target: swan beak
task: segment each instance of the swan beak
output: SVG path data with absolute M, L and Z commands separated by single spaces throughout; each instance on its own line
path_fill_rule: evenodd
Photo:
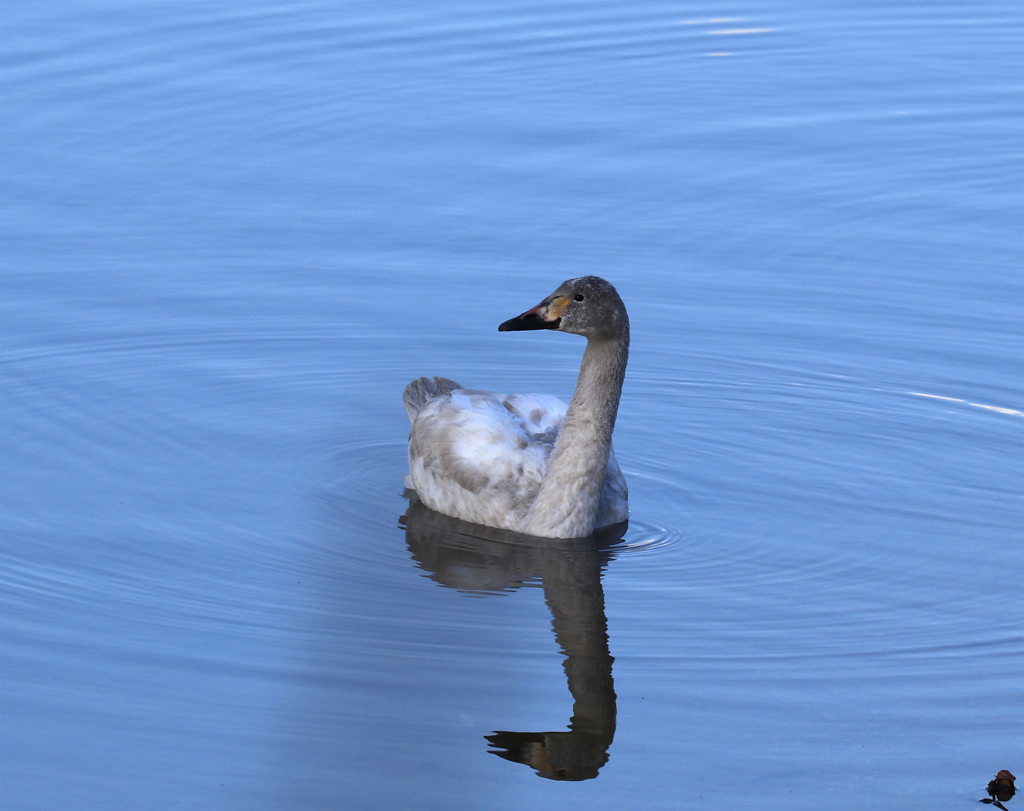
M 553 296 L 533 308 L 499 325 L 498 331 L 518 331 L 548 329 L 558 329 L 560 325 L 560 316 L 570 301 L 569 297 Z

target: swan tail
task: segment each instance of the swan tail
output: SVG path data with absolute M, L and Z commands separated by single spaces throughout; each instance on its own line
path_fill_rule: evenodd
M 462 386 L 450 379 L 442 377 L 421 377 L 408 384 L 403 395 L 404 406 L 411 422 L 414 422 L 416 417 L 423 408 L 432 400 L 463 388 Z

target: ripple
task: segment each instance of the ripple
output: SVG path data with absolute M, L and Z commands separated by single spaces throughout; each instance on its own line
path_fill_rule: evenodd
M 618 555 L 640 555 L 664 552 L 686 542 L 682 528 L 661 526 L 639 519 L 631 518 L 628 530 L 624 538 L 610 548 Z

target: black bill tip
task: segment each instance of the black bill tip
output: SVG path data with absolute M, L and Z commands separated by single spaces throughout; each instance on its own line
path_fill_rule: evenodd
M 518 316 L 508 320 L 499 325 L 498 332 L 513 331 L 521 331 L 547 329 L 558 329 L 560 325 L 560 318 L 549 321 L 542 318 L 536 310 L 530 310 Z

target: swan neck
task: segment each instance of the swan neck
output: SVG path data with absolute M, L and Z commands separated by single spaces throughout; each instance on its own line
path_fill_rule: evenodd
M 628 356 L 629 341 L 628 333 L 619 340 L 589 339 L 582 360 L 579 374 L 573 396 L 570 403 L 564 428 L 571 426 L 589 427 L 590 431 L 601 435 L 593 438 L 610 442 L 616 419 Z
M 546 476 L 536 499 L 524 521 L 523 531 L 536 535 L 550 537 L 585 537 L 593 532 L 608 464 L 612 438 L 628 357 L 629 339 L 628 330 L 612 339 L 590 338 L 584 353 L 574 393 L 549 461 Z

